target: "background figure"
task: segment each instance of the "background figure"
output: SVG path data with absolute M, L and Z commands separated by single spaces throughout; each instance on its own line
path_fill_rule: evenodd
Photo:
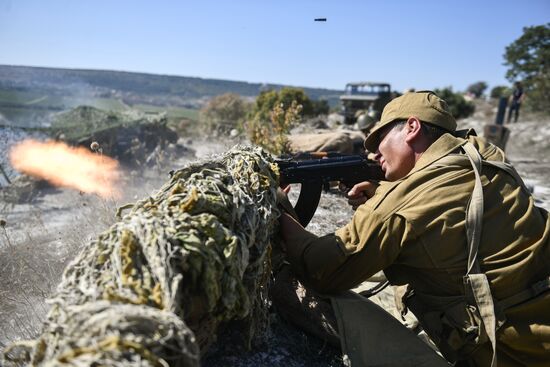
M 521 104 L 525 97 L 524 91 L 521 82 L 514 82 L 514 88 L 509 100 L 509 107 L 507 123 L 511 122 L 512 113 L 515 112 L 514 118 L 514 122 L 517 122 L 519 114 L 519 111 Z

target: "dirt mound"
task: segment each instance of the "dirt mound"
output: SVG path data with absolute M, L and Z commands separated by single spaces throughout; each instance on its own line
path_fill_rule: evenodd
M 165 114 L 147 114 L 133 110 L 121 112 L 105 111 L 89 106 L 80 106 L 69 111 L 58 114 L 53 117 L 51 126 L 49 130 L 50 134 L 60 140 L 76 145 L 90 146 L 94 141 L 99 143 L 102 153 L 117 159 L 126 165 L 137 166 L 147 163 L 160 163 L 168 151 L 172 153 L 182 155 L 191 153 L 189 149 L 178 143 L 178 135 L 166 125 L 168 121 Z

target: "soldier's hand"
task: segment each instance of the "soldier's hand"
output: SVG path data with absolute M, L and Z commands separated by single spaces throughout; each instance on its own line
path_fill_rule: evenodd
M 349 190 L 347 194 L 348 198 L 348 204 L 351 205 L 354 210 L 360 205 L 364 204 L 367 200 L 373 196 L 378 186 L 378 184 L 369 181 L 365 181 L 359 183 L 355 185 Z
M 287 213 L 291 216 L 296 219 L 298 218 L 296 213 L 290 201 L 289 200 L 287 195 L 290 190 L 290 185 L 289 185 L 284 188 L 278 188 L 277 191 L 277 202 L 278 206 L 281 211 L 281 213 Z

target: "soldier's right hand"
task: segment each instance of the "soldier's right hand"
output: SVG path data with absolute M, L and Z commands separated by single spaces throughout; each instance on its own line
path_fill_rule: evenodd
M 349 190 L 347 194 L 348 198 L 348 204 L 351 205 L 354 210 L 356 210 L 358 206 L 364 204 L 367 200 L 373 196 L 379 184 L 368 181 L 364 181 L 359 183 L 355 185 Z

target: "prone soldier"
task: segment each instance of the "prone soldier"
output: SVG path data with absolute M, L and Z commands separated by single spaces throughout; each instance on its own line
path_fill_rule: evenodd
M 331 315 L 322 319 L 332 325 L 328 340 L 337 338 L 353 366 L 372 365 L 444 365 L 448 362 L 467 365 L 492 366 L 547 365 L 550 354 L 550 220 L 547 212 L 535 206 L 534 200 L 515 170 L 506 160 L 503 151 L 468 132 L 456 132 L 456 121 L 448 111 L 446 103 L 432 92 L 423 91 L 404 94 L 387 104 L 381 118 L 365 141 L 365 148 L 374 153 L 388 181 L 376 186 L 369 182 L 358 183 L 350 191 L 350 202 L 359 206 L 350 222 L 333 233 L 319 237 L 307 231 L 287 212 L 279 217 L 283 244 L 292 274 L 311 292 L 315 292 L 316 303 L 330 298 L 331 303 L 324 302 Z M 413 312 L 446 361 L 433 352 L 419 345 L 415 335 L 402 330 L 365 299 L 347 291 L 382 269 L 390 283 L 405 290 L 400 298 L 402 309 Z M 281 306 L 277 296 L 282 288 L 295 285 L 287 276 L 274 284 L 274 304 Z

